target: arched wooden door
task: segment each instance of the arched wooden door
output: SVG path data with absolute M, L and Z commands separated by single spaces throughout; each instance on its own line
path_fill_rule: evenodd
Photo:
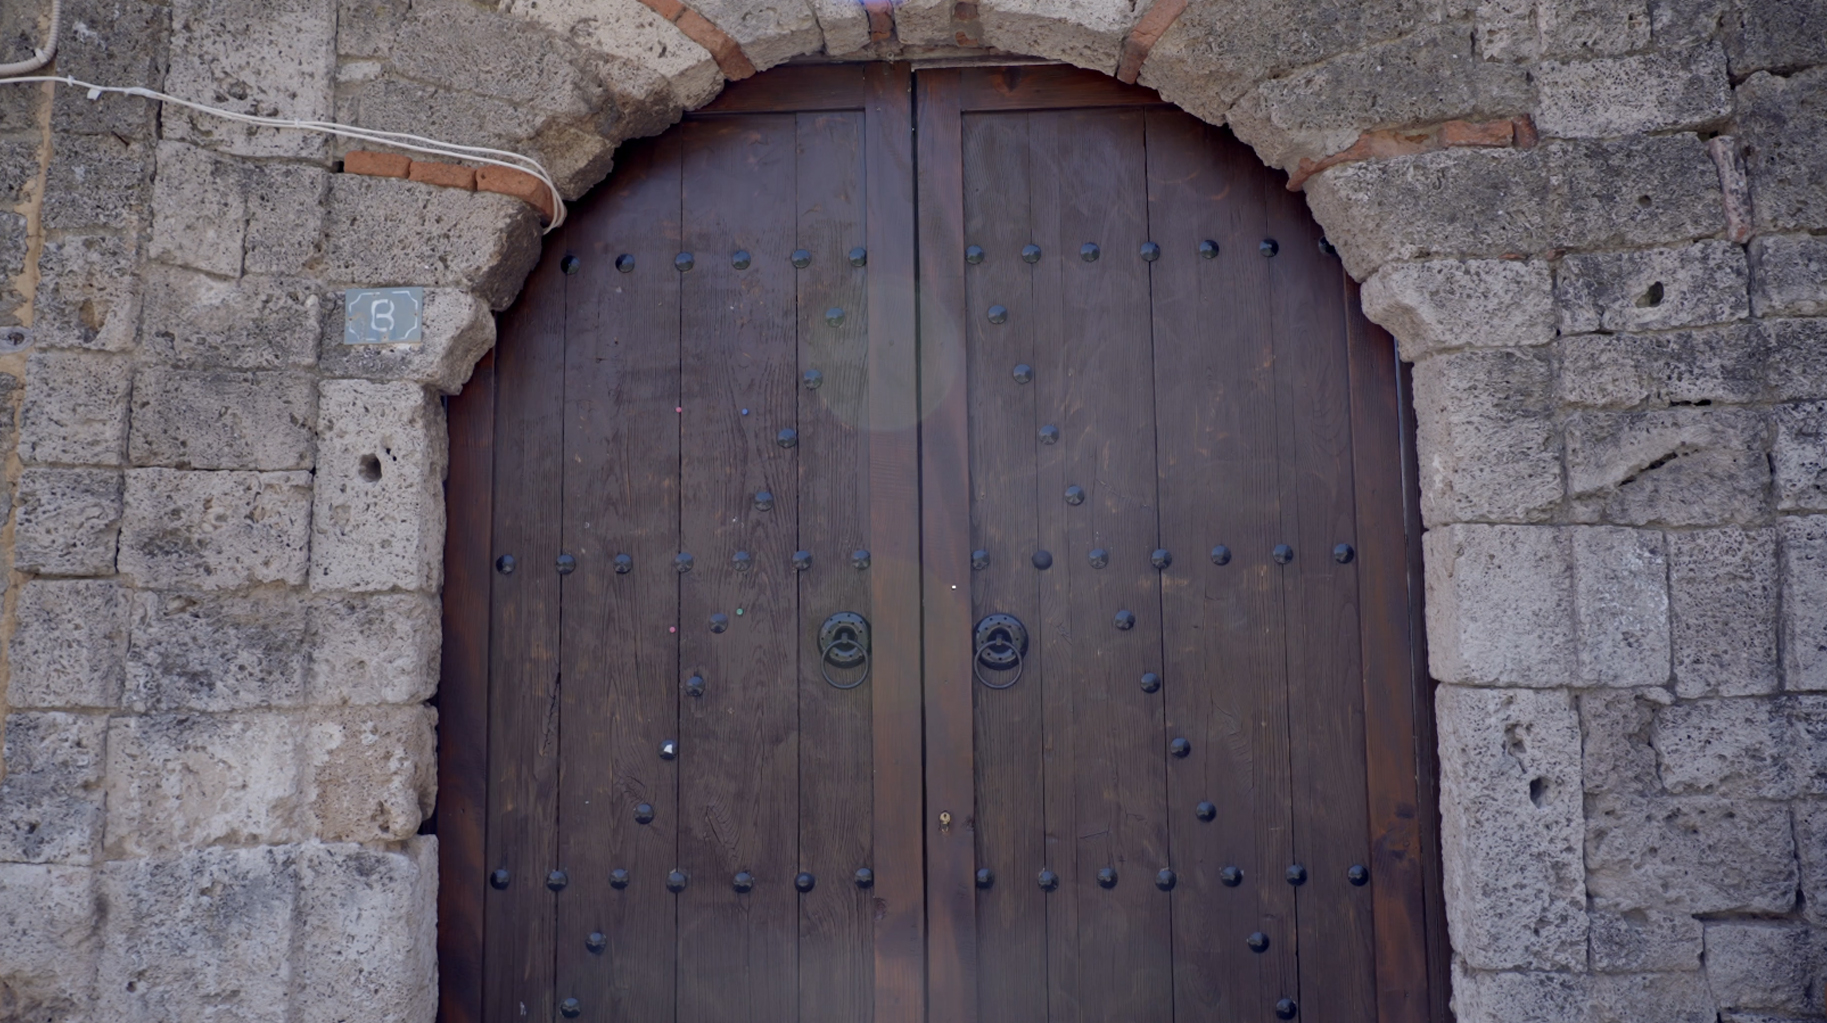
M 1422 1021 L 1443 1012 L 1428 715 L 1411 589 L 1416 542 L 1394 345 L 1358 311 L 1355 289 L 1296 196 L 1228 134 L 1101 76 L 1059 68 L 930 70 L 854 65 L 780 70 L 740 85 L 663 136 L 626 147 L 611 182 L 579 206 L 502 322 L 499 347 L 452 406 L 451 526 L 441 744 L 442 962 L 446 1019 L 757 1021 Z

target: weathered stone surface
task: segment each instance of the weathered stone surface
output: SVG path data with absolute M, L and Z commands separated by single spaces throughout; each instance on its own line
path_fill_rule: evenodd
M 1595 900 L 1589 909 L 1592 969 L 1612 973 L 1699 970 L 1702 948 L 1702 924 L 1692 916 L 1638 908 L 1621 909 L 1603 900 Z
M 1827 148 L 1827 68 L 1815 68 L 1784 77 L 1758 71 L 1737 88 L 1738 129 L 1745 146 L 1756 227 L 1765 231 L 1803 231 L 1827 226 Z
M 1750 315 L 1746 293 L 1748 273 L 1741 249 L 1726 242 L 1705 242 L 1682 248 L 1567 256 L 1562 262 L 1555 287 L 1562 333 L 1664 329 L 1726 322 Z
M 1729 3 L 1725 0 L 1651 0 L 1649 5 L 1651 20 L 1651 35 L 1653 43 L 1658 49 L 1671 50 L 1704 42 L 1719 37 Z
M 1623 908 L 1685 914 L 1734 913 L 1784 914 L 1793 909 L 1797 882 L 1794 839 L 1787 808 L 1781 804 L 1710 797 L 1661 797 L 1590 799 L 1586 822 L 1585 879 L 1589 894 Z
M 1553 417 L 1553 369 L 1546 352 L 1499 350 L 1449 353 L 1422 360 L 1414 370 L 1423 517 L 1429 523 L 1474 520 L 1544 521 L 1559 509 L 1563 491 L 1559 429 Z
M 128 642 L 127 595 L 112 579 L 93 580 L 32 580 L 20 588 L 16 612 L 17 624 L 8 648 L 9 677 L 5 693 L 11 708 L 117 708 L 121 698 Z
M 125 704 L 136 712 L 186 710 L 221 711 L 293 705 L 304 698 L 307 659 L 305 614 L 294 591 L 270 588 L 242 595 L 133 593 L 131 625 L 132 645 L 128 668 Z
M 19 456 L 26 465 L 59 464 L 101 466 L 121 466 L 126 447 L 127 401 L 132 382 L 130 364 L 109 355 L 88 352 L 47 350 L 32 352 L 27 365 L 28 381 L 21 413 Z
M 1559 346 L 1559 396 L 1567 404 L 1613 408 L 1662 407 L 1677 405 L 1738 404 L 1757 401 L 1765 396 L 1770 341 L 1763 324 L 1748 321 L 1707 329 L 1648 334 L 1595 334 L 1564 337 Z
M 1827 401 L 1779 406 L 1775 411 L 1775 435 L 1771 458 L 1774 474 L 1776 505 L 1780 511 L 1827 511 Z
M 340 1023 L 360 1019 L 429 1023 L 435 1017 L 435 1001 L 425 995 L 436 986 L 437 954 L 436 936 L 437 838 L 417 835 L 406 842 L 402 852 L 384 852 L 353 845 L 308 844 L 300 847 L 297 916 L 299 954 L 294 965 L 304 1023 Z
M 138 235 L 64 235 L 46 239 L 39 261 L 40 279 L 36 290 L 34 332 L 38 347 L 66 347 L 118 351 L 134 345 L 140 311 L 140 283 L 136 268 Z
M 0 1003 L 12 1018 L 21 1021 L 53 1020 L 86 1021 L 92 1019 L 102 914 L 97 897 L 96 871 L 86 867 L 0 863 Z
M 1827 960 L 1816 932 L 1801 924 L 1773 921 L 1709 922 L 1705 935 L 1706 977 L 1719 1005 L 1730 1008 L 1771 1010 L 1799 1015 L 1819 1016 L 1823 1006 L 1823 985 L 1827 982 Z
M 1659 972 L 1613 976 L 1595 975 L 1590 982 L 1590 1002 L 1584 1018 L 1592 1023 L 1639 1023 L 1647 1019 L 1677 1023 L 1717 1023 L 1716 1004 L 1701 971 L 1671 973 Z
M 149 143 L 107 135 L 58 136 L 54 141 L 52 159 L 48 169 L 42 222 L 45 229 L 64 232 L 100 229 L 118 229 L 141 222 L 154 169 L 153 148 Z
M 293 1018 L 291 998 L 294 959 L 294 914 L 298 884 L 298 854 L 295 848 L 209 848 L 162 859 L 140 859 L 109 863 L 102 871 L 102 896 L 109 908 L 108 925 L 102 932 L 101 977 L 98 1019 L 146 1020 L 246 1021 L 250 1023 L 284 1023 Z
M 400 25 L 411 8 L 411 0 L 340 0 L 335 41 L 338 53 L 345 56 L 385 58 L 392 52 Z
M 1791 690 L 1827 690 L 1827 516 L 1783 518 L 1780 528 L 1783 589 L 1781 629 L 1782 633 L 1784 686 Z
M 395 46 L 388 56 L 405 76 L 445 87 L 485 92 L 512 103 L 577 115 L 589 114 L 605 99 L 603 87 L 576 58 L 576 51 L 552 36 L 528 30 L 521 21 L 456 0 L 415 0 L 400 29 L 411 45 Z
M 1702 127 L 1729 118 L 1733 108 L 1724 50 L 1715 44 L 1684 51 L 1654 53 L 1567 63 L 1548 61 L 1535 71 L 1538 99 L 1534 109 L 1534 122 L 1544 135 L 1563 137 L 1612 137 L 1659 130 Z
M 1569 539 L 1562 528 L 1526 526 L 1454 525 L 1430 530 L 1424 537 L 1428 600 L 1427 609 L 1430 667 L 1435 677 L 1445 682 L 1546 687 L 1567 685 L 1577 670 L 1573 607 L 1574 598 Z
M 247 209 L 245 166 L 183 143 L 167 141 L 158 145 L 158 172 L 153 192 L 154 214 L 148 252 L 151 257 L 225 277 L 238 277 L 241 273 Z
M 1818 927 L 1827 922 L 1827 801 L 1803 800 L 1794 804 L 1792 808 L 1804 914 L 1807 920 Z
M 118 470 L 28 468 L 20 474 L 15 524 L 14 569 L 46 575 L 84 576 L 113 574 L 122 516 L 122 478 Z
M 866 47 L 870 40 L 869 16 L 863 5 L 846 0 L 810 0 L 809 4 L 819 24 L 824 40 L 824 50 L 827 55 L 835 56 L 853 53 Z
M 329 316 L 323 334 L 320 364 L 326 374 L 375 380 L 414 381 L 453 395 L 462 389 L 479 357 L 495 345 L 496 319 L 486 303 L 461 290 L 439 288 L 426 290 L 420 343 L 393 345 L 344 345 L 341 316 Z
M 616 77 L 625 80 L 625 91 L 649 92 L 628 78 L 643 77 L 670 99 L 667 105 L 672 108 L 661 123 L 676 119 L 678 110 L 696 107 L 712 98 L 723 85 L 723 77 L 710 53 L 683 34 L 675 25 L 636 0 L 514 0 L 509 8 L 514 14 L 543 24 L 591 51 L 610 57 L 616 66 Z
M 272 844 L 295 840 L 305 811 L 299 781 L 301 722 L 278 713 L 260 712 L 234 715 L 180 714 L 117 718 L 110 722 L 107 738 L 107 818 L 105 842 L 109 858 L 166 854 L 212 845 Z
M 1734 75 L 1743 76 L 1759 70 L 1788 69 L 1827 62 L 1827 12 L 1811 0 L 1759 0 L 1755 3 L 1735 3 L 1724 21 L 1725 37 Z
M 1586 521 L 1604 521 L 1636 525 L 1703 526 L 1756 523 L 1767 513 L 1770 465 L 1765 455 L 1768 429 L 1761 411 L 1735 409 L 1681 408 L 1637 413 L 1579 412 L 1565 421 L 1567 484 L 1575 515 Z
M 267 0 L 254 4 L 231 0 L 174 0 L 172 54 L 165 90 L 182 98 L 243 113 L 316 121 L 329 120 L 337 9 L 336 0 Z M 164 135 L 238 155 L 318 157 L 325 151 L 326 137 L 318 133 L 262 128 L 173 107 L 165 116 Z
M 322 286 L 302 278 L 246 277 L 230 283 L 188 269 L 148 266 L 144 288 L 144 353 L 173 366 L 201 368 L 271 369 L 312 365 L 328 312 Z
M 401 285 L 448 286 L 470 290 L 498 310 L 511 301 L 539 253 L 538 216 L 529 205 L 508 196 L 462 192 L 394 180 L 344 174 L 332 177 L 329 193 L 329 243 L 323 272 L 329 280 L 362 286 Z
M 141 370 L 134 383 L 129 451 L 135 466 L 166 466 L 183 469 L 309 469 L 313 463 L 317 395 L 315 378 L 302 373 L 150 368 Z
M 1671 628 L 1677 696 L 1684 698 L 1759 695 L 1778 689 L 1778 579 L 1775 529 L 1746 530 L 1705 530 L 1669 533 Z
M 1595 526 L 1570 529 L 1574 583 L 1574 603 L 1579 682 L 1586 685 L 1629 686 L 1666 684 L 1670 670 L 1669 609 L 1666 554 L 1661 532 Z
M 309 546 L 311 474 L 303 472 L 209 472 L 151 468 L 128 471 L 126 487 L 126 522 L 122 528 L 120 569 L 142 587 L 165 589 L 226 589 L 271 582 L 302 583 L 305 578 Z
M 5 720 L 4 762 L 8 771 L 0 785 L 0 862 L 57 862 L 87 865 L 95 857 L 102 835 L 105 718 L 59 712 L 9 714 Z
M 328 841 L 399 842 L 411 837 L 434 805 L 436 781 L 435 756 L 435 710 L 422 705 L 398 707 L 351 707 L 314 711 L 303 738 L 308 802 L 303 822 L 314 836 Z
M 1655 713 L 1674 699 L 1663 687 L 1628 690 L 1589 690 L 1578 695 L 1582 726 L 1582 776 L 1586 794 L 1619 797 L 1656 797 L 1663 792 L 1657 773 L 1656 752 L 1651 743 Z
M 508 100 L 415 81 L 386 77 L 343 85 L 338 98 L 339 117 L 381 130 L 427 135 L 462 144 L 521 150 L 552 115 L 535 107 L 519 105 Z
M 1827 796 L 1827 698 L 1817 694 L 1791 696 L 1779 702 L 1788 727 L 1785 737 L 1790 772 L 1798 794 L 1806 796 Z
M 1452 966 L 1452 1004 L 1456 1018 L 1481 1023 L 1564 1023 L 1583 1019 L 1591 997 L 1592 978 L 1586 975 L 1555 972 L 1489 972 L 1470 969 L 1456 956 Z
M 1678 795 L 1702 793 L 1738 798 L 1786 799 L 1796 794 L 1789 756 L 1790 724 L 1775 701 L 1764 699 L 1710 699 L 1676 704 L 1658 713 L 1652 741 L 1658 755 L 1659 774 L 1667 790 Z
M 409 704 L 427 700 L 437 688 L 441 642 L 440 604 L 432 594 L 378 594 L 312 602 L 309 609 L 310 637 L 309 698 L 316 704 Z
M 1647 5 L 1639 3 L 1616 4 L 1600 0 L 1538 0 L 1536 14 L 1541 40 L 1541 53 L 1545 56 L 1591 56 L 1622 53 L 1643 48 L 1650 42 L 1652 25 Z
M 65 0 L 65 18 L 55 62 L 55 73 L 97 83 L 158 85 L 163 75 L 168 53 L 169 11 L 162 6 L 129 0 Z M 53 134 L 111 134 L 138 139 L 150 138 L 156 129 L 158 106 L 142 101 L 90 101 L 80 89 L 54 90 L 52 125 Z
M 435 590 L 440 583 L 444 529 L 442 481 L 447 461 L 447 437 L 442 409 L 418 384 L 336 380 L 322 384 L 310 580 L 318 591 Z
M 814 13 L 804 0 L 780 0 L 774 3 L 756 4 L 740 0 L 697 0 L 691 7 L 731 36 L 742 48 L 743 53 L 758 70 L 764 70 L 801 54 L 816 53 L 822 50 L 824 41 Z M 997 5 L 1005 14 L 1018 15 L 1039 7 L 1042 16 L 1051 5 L 1044 0 L 1018 0 L 1014 3 Z M 1065 17 L 1054 16 L 1062 28 L 1076 28 L 1083 15 L 1072 18 L 1070 8 L 1064 8 Z M 1046 41 L 1058 45 L 1057 37 L 1062 34 L 1056 29 Z M 1083 14 L 1103 13 L 1097 8 L 1088 5 Z M 1017 49 L 1013 52 L 1039 52 L 1033 50 Z
M 1520 347 L 1544 344 L 1554 339 L 1556 330 L 1549 263 L 1538 260 L 1441 260 L 1431 262 L 1389 264 L 1365 281 L 1360 297 L 1367 317 L 1387 328 L 1398 339 L 1404 360 L 1417 361 L 1434 352 L 1457 347 Z
M 321 168 L 282 164 L 263 164 L 250 167 L 246 177 L 248 219 L 243 242 L 243 268 L 246 273 L 294 274 L 315 269 L 323 248 L 323 202 L 330 175 Z
M 1592 140 L 1553 142 L 1544 145 L 1551 186 L 1548 198 L 1548 225 L 1555 246 L 1577 248 L 1654 245 L 1715 235 L 1725 227 L 1724 206 L 1717 167 L 1696 134 L 1681 134 L 1602 141 Z
M 1436 694 L 1442 757 L 1443 859 L 1449 923 L 1455 947 L 1469 964 L 1479 969 L 1575 969 L 1585 967 L 1588 931 L 1581 843 L 1582 832 L 1579 722 L 1572 698 L 1564 691 L 1491 690 L 1442 685 Z
M 1753 239 L 1748 248 L 1752 282 L 1751 303 L 1757 316 L 1827 316 L 1827 239 L 1808 235 L 1765 235 Z

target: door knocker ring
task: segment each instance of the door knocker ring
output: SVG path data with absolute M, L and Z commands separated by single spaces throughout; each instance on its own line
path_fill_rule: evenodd
M 861 614 L 846 611 L 834 614 L 825 621 L 819 632 L 820 666 L 821 674 L 828 685 L 840 690 L 849 690 L 862 685 L 870 675 L 869 623 Z M 830 672 L 831 668 L 848 669 L 861 666 L 863 670 L 861 676 L 849 683 L 840 683 L 833 678 Z
M 1024 657 L 1028 647 L 1028 637 L 1026 627 L 1014 615 L 1000 614 L 987 615 L 976 625 L 972 672 L 980 683 L 996 691 L 1009 688 L 1018 682 L 1025 668 Z M 993 682 L 984 673 L 985 668 L 996 673 L 1013 669 L 1014 673 L 1006 682 Z

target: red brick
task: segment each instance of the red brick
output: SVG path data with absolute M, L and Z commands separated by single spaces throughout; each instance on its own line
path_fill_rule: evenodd
M 351 151 L 344 156 L 344 173 L 396 178 L 404 178 L 408 176 L 412 162 L 409 157 L 400 154 L 365 151 Z
M 1485 122 L 1473 122 L 1455 120 L 1444 123 L 1440 130 L 1440 138 L 1443 145 L 1450 147 L 1510 147 L 1513 143 L 1515 132 L 1515 124 L 1509 120 Z
M 1132 84 L 1136 82 L 1141 68 L 1153 46 L 1184 11 L 1188 5 L 1188 0 L 1155 0 L 1124 40 L 1117 76 L 1123 82 Z
M 1351 147 L 1315 161 L 1309 158 L 1301 158 L 1286 187 L 1291 191 L 1299 191 L 1307 179 L 1328 168 L 1343 163 L 1421 153 L 1438 148 L 1438 140 L 1426 133 L 1402 132 L 1391 130 L 1379 130 L 1363 134 Z
M 410 180 L 446 187 L 472 190 L 476 189 L 476 172 L 473 168 L 447 163 L 413 160 L 409 176 Z
M 686 9 L 683 3 L 678 0 L 641 0 L 641 2 L 667 20 L 676 22 Z
M 1522 149 L 1533 149 L 1539 139 L 1538 132 L 1529 114 L 1513 119 L 1515 147 Z
M 475 172 L 475 186 L 477 190 L 514 196 L 535 206 L 549 223 L 554 215 L 552 195 L 546 184 L 534 175 L 514 169 L 485 164 Z
M 726 79 L 733 81 L 753 76 L 757 71 L 734 39 L 713 23 L 696 12 L 688 9 L 676 20 L 677 27 L 689 38 L 698 43 L 710 52 Z

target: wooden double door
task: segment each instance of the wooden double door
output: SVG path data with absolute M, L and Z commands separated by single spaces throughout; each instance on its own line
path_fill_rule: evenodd
M 1298 198 L 1229 135 L 1104 77 L 1058 68 L 912 70 L 883 64 L 783 69 L 742 84 L 664 135 L 625 147 L 610 182 L 575 209 L 502 322 L 498 347 L 451 406 L 450 526 L 441 723 L 441 968 L 445 1019 L 940 1023 L 1423 1020 L 1443 1013 L 1427 709 L 1410 588 L 1415 550 L 1398 363 Z

